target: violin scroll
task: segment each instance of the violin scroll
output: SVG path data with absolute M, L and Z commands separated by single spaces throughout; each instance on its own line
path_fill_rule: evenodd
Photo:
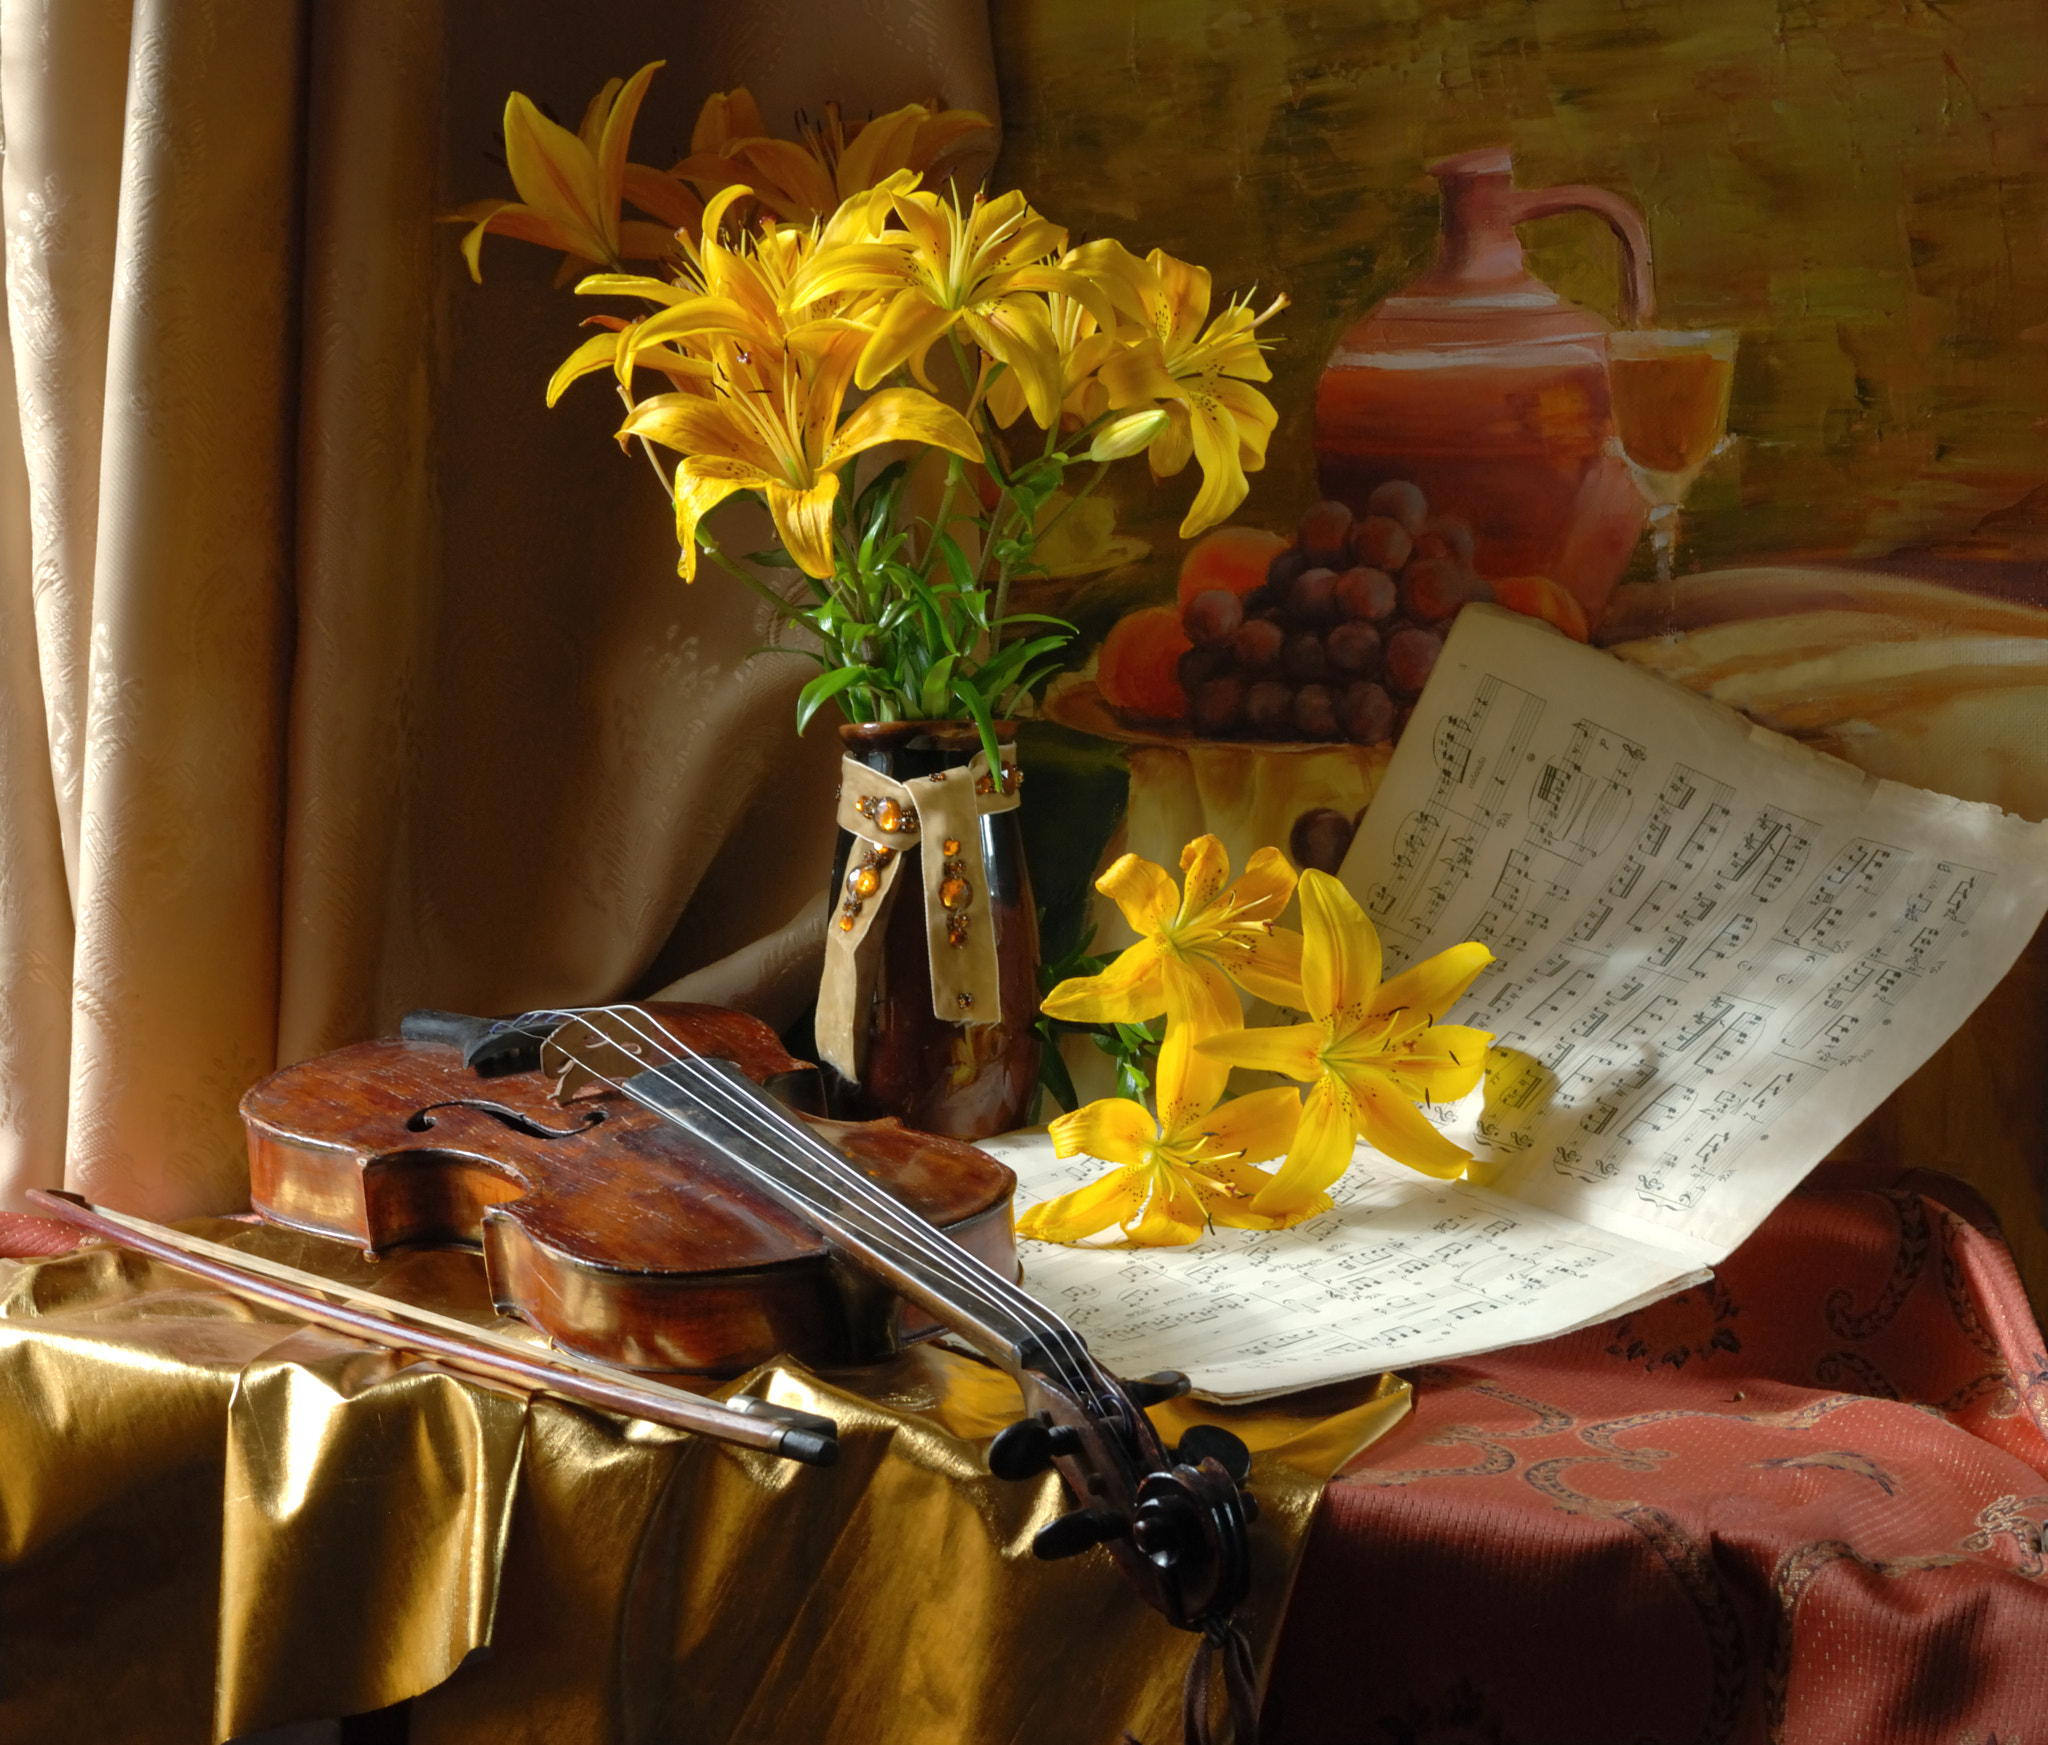
M 1022 1480 L 1056 1467 L 1077 1508 L 1041 1527 L 1032 1544 L 1035 1557 L 1055 1561 L 1105 1545 L 1149 1603 L 1177 1627 L 1203 1632 L 1229 1618 L 1249 1582 L 1249 1525 L 1257 1516 L 1257 1501 L 1244 1486 L 1251 1459 L 1241 1439 L 1219 1426 L 1194 1426 L 1170 1452 L 1138 1405 L 1187 1391 L 1184 1377 L 1160 1375 L 1125 1385 L 1107 1378 L 1110 1410 L 1082 1405 L 1042 1377 L 1029 1378 L 1040 1409 L 1000 1432 L 989 1447 L 989 1468 L 999 1478 Z

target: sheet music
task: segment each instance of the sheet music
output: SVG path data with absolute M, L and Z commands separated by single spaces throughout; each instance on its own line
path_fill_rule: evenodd
M 1488 943 L 1498 959 L 1451 1017 L 1495 1032 L 1485 1088 L 1438 1119 L 1479 1161 L 1467 1174 L 1506 1195 L 1711 1265 L 1739 1243 L 1804 1175 L 1945 1041 L 2006 973 L 2048 910 L 2048 829 L 1982 806 L 1870 778 L 1658 678 L 1493 607 L 1462 614 L 1341 873 L 1380 931 L 1390 972 L 1468 937 Z
M 1188 1249 L 1131 1249 L 1022 1242 L 1025 1288 L 1071 1323 L 1114 1374 L 1143 1375 L 1165 1368 L 1185 1371 L 1207 1398 L 1250 1399 L 1542 1338 L 1607 1318 L 1629 1304 L 1654 1299 L 1705 1276 L 1658 1249 L 1581 1226 L 1463 1181 L 1443 1182 L 1406 1169 L 1360 1145 L 1351 1170 L 1334 1188 L 1335 1209 L 1290 1231 L 1214 1230 Z M 1105 1166 L 1090 1158 L 1057 1159 L 1049 1135 L 1034 1132 L 981 1143 L 1019 1173 L 1019 1205 L 1062 1194 L 1098 1176 Z
M 2048 912 L 2048 829 L 1982 806 L 1873 779 L 1650 674 L 1496 607 L 1462 612 L 1346 860 L 1341 876 L 1380 930 L 1389 974 L 1468 937 L 1485 941 L 1498 958 L 1449 1018 L 1497 1034 L 1481 1090 L 1430 1115 L 1476 1155 L 1465 1181 L 1439 1184 L 1361 1148 L 1332 1212 L 1286 1232 L 1212 1231 L 1190 1250 L 1025 1245 L 1026 1286 L 1069 1317 L 1116 1370 L 1184 1369 L 1212 1397 L 1253 1397 L 1550 1337 L 1684 1287 L 1741 1242 L 1801 1178 L 1951 1035 L 2005 974 Z M 1106 1166 L 1052 1157 L 1048 1139 L 1023 1134 L 988 1146 L 1020 1172 L 1020 1205 L 1078 1186 Z

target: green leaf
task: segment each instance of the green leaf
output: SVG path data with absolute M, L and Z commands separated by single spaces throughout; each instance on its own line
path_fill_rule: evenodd
M 1079 1107 L 1080 1100 L 1070 1072 L 1061 1054 L 1049 1020 L 1041 1019 L 1037 1026 L 1043 1039 L 1040 1057 L 1039 1088 L 1041 1092 L 1050 1092 L 1059 1102 L 1064 1110 L 1071 1111 Z M 1032 1113 L 1034 1122 L 1039 1118 L 1040 1112 L 1035 1101 Z
M 920 690 L 920 705 L 925 716 L 934 719 L 943 717 L 947 710 L 957 660 L 957 656 L 947 655 L 933 664 L 927 673 Z
M 795 560 L 780 545 L 747 554 L 741 561 L 753 565 L 763 567 L 794 570 L 798 568 Z
M 871 535 L 886 524 L 893 511 L 900 488 L 908 473 L 909 459 L 905 457 L 893 461 L 880 470 L 859 495 L 853 507 L 854 524 Z
M 933 547 L 945 564 L 955 584 L 963 589 L 973 589 L 973 570 L 964 553 L 950 534 L 938 531 L 933 538 Z
M 865 666 L 851 666 L 828 672 L 808 682 L 799 693 L 797 708 L 797 725 L 799 733 L 803 732 L 819 708 L 828 700 L 856 684 L 880 680 L 884 676 Z
M 1001 770 L 1001 755 L 990 710 L 979 692 L 971 684 L 957 683 L 953 687 L 953 694 L 966 708 L 977 726 L 989 768 L 992 772 Z

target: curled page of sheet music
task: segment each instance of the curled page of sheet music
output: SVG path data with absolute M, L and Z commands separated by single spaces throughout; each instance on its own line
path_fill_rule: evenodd
M 1027 1277 L 1115 1362 L 1182 1368 L 1218 1398 L 1272 1392 L 1549 1337 L 1683 1287 L 1747 1236 L 1805 1174 L 1941 1045 L 2003 977 L 2048 911 L 2048 829 L 1978 805 L 1870 778 L 1650 674 L 1495 607 L 1462 612 L 1340 875 L 1380 930 L 1389 974 L 1466 938 L 1487 942 L 1497 959 L 1449 1018 L 1496 1033 L 1482 1090 L 1431 1115 L 1476 1156 L 1463 1183 L 1428 1182 L 1362 1148 L 1337 1210 L 1290 1232 L 1212 1234 L 1188 1251 L 1026 1248 Z M 1020 1171 L 1024 1205 L 1100 1172 L 1090 1160 L 1061 1164 L 1044 1142 L 993 1147 Z
M 2048 910 L 2048 828 L 1978 805 L 1872 778 L 1660 679 L 1494 607 L 1463 613 L 1341 873 L 1380 931 L 1390 972 L 1463 938 L 1485 941 L 1497 957 L 1455 1016 L 1496 1033 L 1484 1091 L 1441 1118 L 1480 1160 L 1468 1175 L 1515 1199 L 1712 1264 L 1740 1242 L 1808 1171 L 1947 1040 L 2010 968 Z

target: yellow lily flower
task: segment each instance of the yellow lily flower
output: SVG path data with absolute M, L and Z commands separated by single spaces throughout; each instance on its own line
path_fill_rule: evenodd
M 692 182 L 706 200 L 741 181 L 762 207 L 784 223 L 807 225 L 832 213 L 845 199 L 874 188 L 897 172 L 909 170 L 914 183 L 969 137 L 993 127 L 988 117 L 972 110 L 941 110 L 936 102 L 911 104 L 865 122 L 845 123 L 836 104 L 828 103 L 823 125 L 804 125 L 797 141 L 770 138 L 753 97 L 744 87 L 706 99 L 693 133 L 691 154 L 669 173 Z
M 1242 1008 L 1232 982 L 1260 997 L 1297 1007 L 1301 1001 L 1302 935 L 1273 925 L 1293 895 L 1297 875 L 1275 847 L 1254 852 L 1241 878 L 1230 884 L 1228 852 L 1213 834 L 1189 842 L 1181 858 L 1185 888 L 1177 891 L 1167 871 L 1135 854 L 1125 854 L 1098 879 L 1096 888 L 1114 900 L 1140 938 L 1100 974 L 1063 981 L 1042 1002 L 1042 1011 L 1056 1019 L 1087 1023 L 1143 1023 L 1165 1012 L 1171 1041 L 1176 1027 L 1192 1022 L 1205 1034 L 1242 1027 Z
M 1147 450 L 1154 478 L 1177 475 L 1192 456 L 1201 466 L 1203 483 L 1179 530 L 1186 539 L 1226 520 L 1248 494 L 1247 472 L 1261 470 L 1278 414 L 1264 394 L 1249 384 L 1272 379 L 1255 330 L 1288 304 L 1282 295 L 1255 317 L 1246 303 L 1233 302 L 1210 323 L 1211 279 L 1208 271 L 1154 250 L 1141 262 L 1119 243 L 1105 239 L 1074 250 L 1072 265 L 1102 283 L 1137 337 L 1099 368 L 1110 409 L 1127 412 L 1155 407 L 1168 413 L 1169 422 Z
M 1383 984 L 1381 946 L 1369 920 L 1337 878 L 1312 869 L 1301 876 L 1303 1002 L 1310 1023 L 1212 1035 L 1197 1044 L 1198 1051 L 1231 1065 L 1280 1073 L 1311 1084 L 1288 1159 L 1253 1204 L 1258 1212 L 1284 1217 L 1312 1200 L 1345 1172 L 1356 1137 L 1425 1175 L 1455 1177 L 1471 1155 L 1443 1135 L 1415 1106 L 1419 1102 L 1456 1100 L 1481 1083 L 1490 1032 L 1436 1022 L 1493 959 L 1485 946 L 1472 941 L 1448 949 Z
M 1229 1070 L 1197 1053 L 1198 1026 L 1170 1025 L 1156 1075 L 1157 1117 L 1136 1101 L 1105 1098 L 1056 1119 L 1049 1128 L 1059 1157 L 1084 1155 L 1120 1166 L 1088 1185 L 1028 1209 L 1018 1220 L 1017 1234 L 1053 1242 L 1071 1243 L 1115 1226 L 1133 1246 L 1183 1245 L 1195 1241 L 1208 1225 L 1261 1229 L 1281 1228 L 1328 1207 L 1328 1196 L 1307 1200 L 1285 1216 L 1257 1211 L 1254 1204 L 1274 1178 L 1253 1165 L 1287 1151 L 1299 1119 L 1300 1098 L 1289 1088 L 1257 1092 L 1215 1108 Z
M 549 119 L 523 93 L 511 93 L 503 116 L 507 161 L 519 199 L 476 202 L 455 211 L 450 220 L 471 222 L 461 248 L 474 280 L 481 282 L 480 251 L 484 234 L 499 233 L 563 251 L 566 267 L 575 262 L 616 269 L 625 259 L 667 259 L 679 253 L 672 226 L 620 218 L 630 175 L 638 205 L 640 192 L 663 204 L 646 208 L 663 217 L 682 209 L 673 198 L 653 190 L 646 180 L 658 173 L 626 163 L 631 130 L 652 75 L 664 62 L 647 64 L 628 81 L 610 80 L 592 101 L 576 134 Z
M 1072 296 L 1055 292 L 1046 298 L 1047 320 L 1060 367 L 1060 405 L 1063 418 L 1077 428 L 1088 423 L 1107 409 L 1107 393 L 1095 375 L 1103 363 L 1117 353 L 1119 342 L 1115 334 L 1105 331 L 1094 312 Z M 1014 370 L 1005 370 L 991 384 L 984 402 L 1000 426 L 1009 427 L 1028 409 L 1023 378 Z
M 694 581 L 697 559 L 696 528 L 702 517 L 732 492 L 750 488 L 765 496 L 784 549 L 807 574 L 826 580 L 834 574 L 833 505 L 840 486 L 838 468 L 866 449 L 900 440 L 926 443 L 977 461 L 982 450 L 972 428 L 960 413 L 917 389 L 894 388 L 871 395 L 843 424 L 839 416 L 867 332 L 846 321 L 820 320 L 795 326 L 766 344 L 717 332 L 708 341 L 713 370 L 708 393 L 659 394 L 639 403 L 619 433 L 622 438 L 646 437 L 684 455 L 673 480 L 682 576 Z
M 928 388 L 924 365 L 929 348 L 958 326 L 1016 377 L 1032 416 L 1042 428 L 1052 428 L 1065 391 L 1061 355 L 1043 293 L 1061 293 L 1092 310 L 1104 325 L 1113 323 L 1114 307 L 1090 279 L 1050 260 L 1065 247 L 1066 231 L 1038 215 L 1016 191 L 991 200 L 979 192 L 964 210 L 956 200 L 914 190 L 892 194 L 893 209 L 904 226 L 868 241 L 820 251 L 792 287 L 792 296 L 804 302 L 852 290 L 885 293 L 857 370 L 857 385 L 868 389 L 905 362 Z

